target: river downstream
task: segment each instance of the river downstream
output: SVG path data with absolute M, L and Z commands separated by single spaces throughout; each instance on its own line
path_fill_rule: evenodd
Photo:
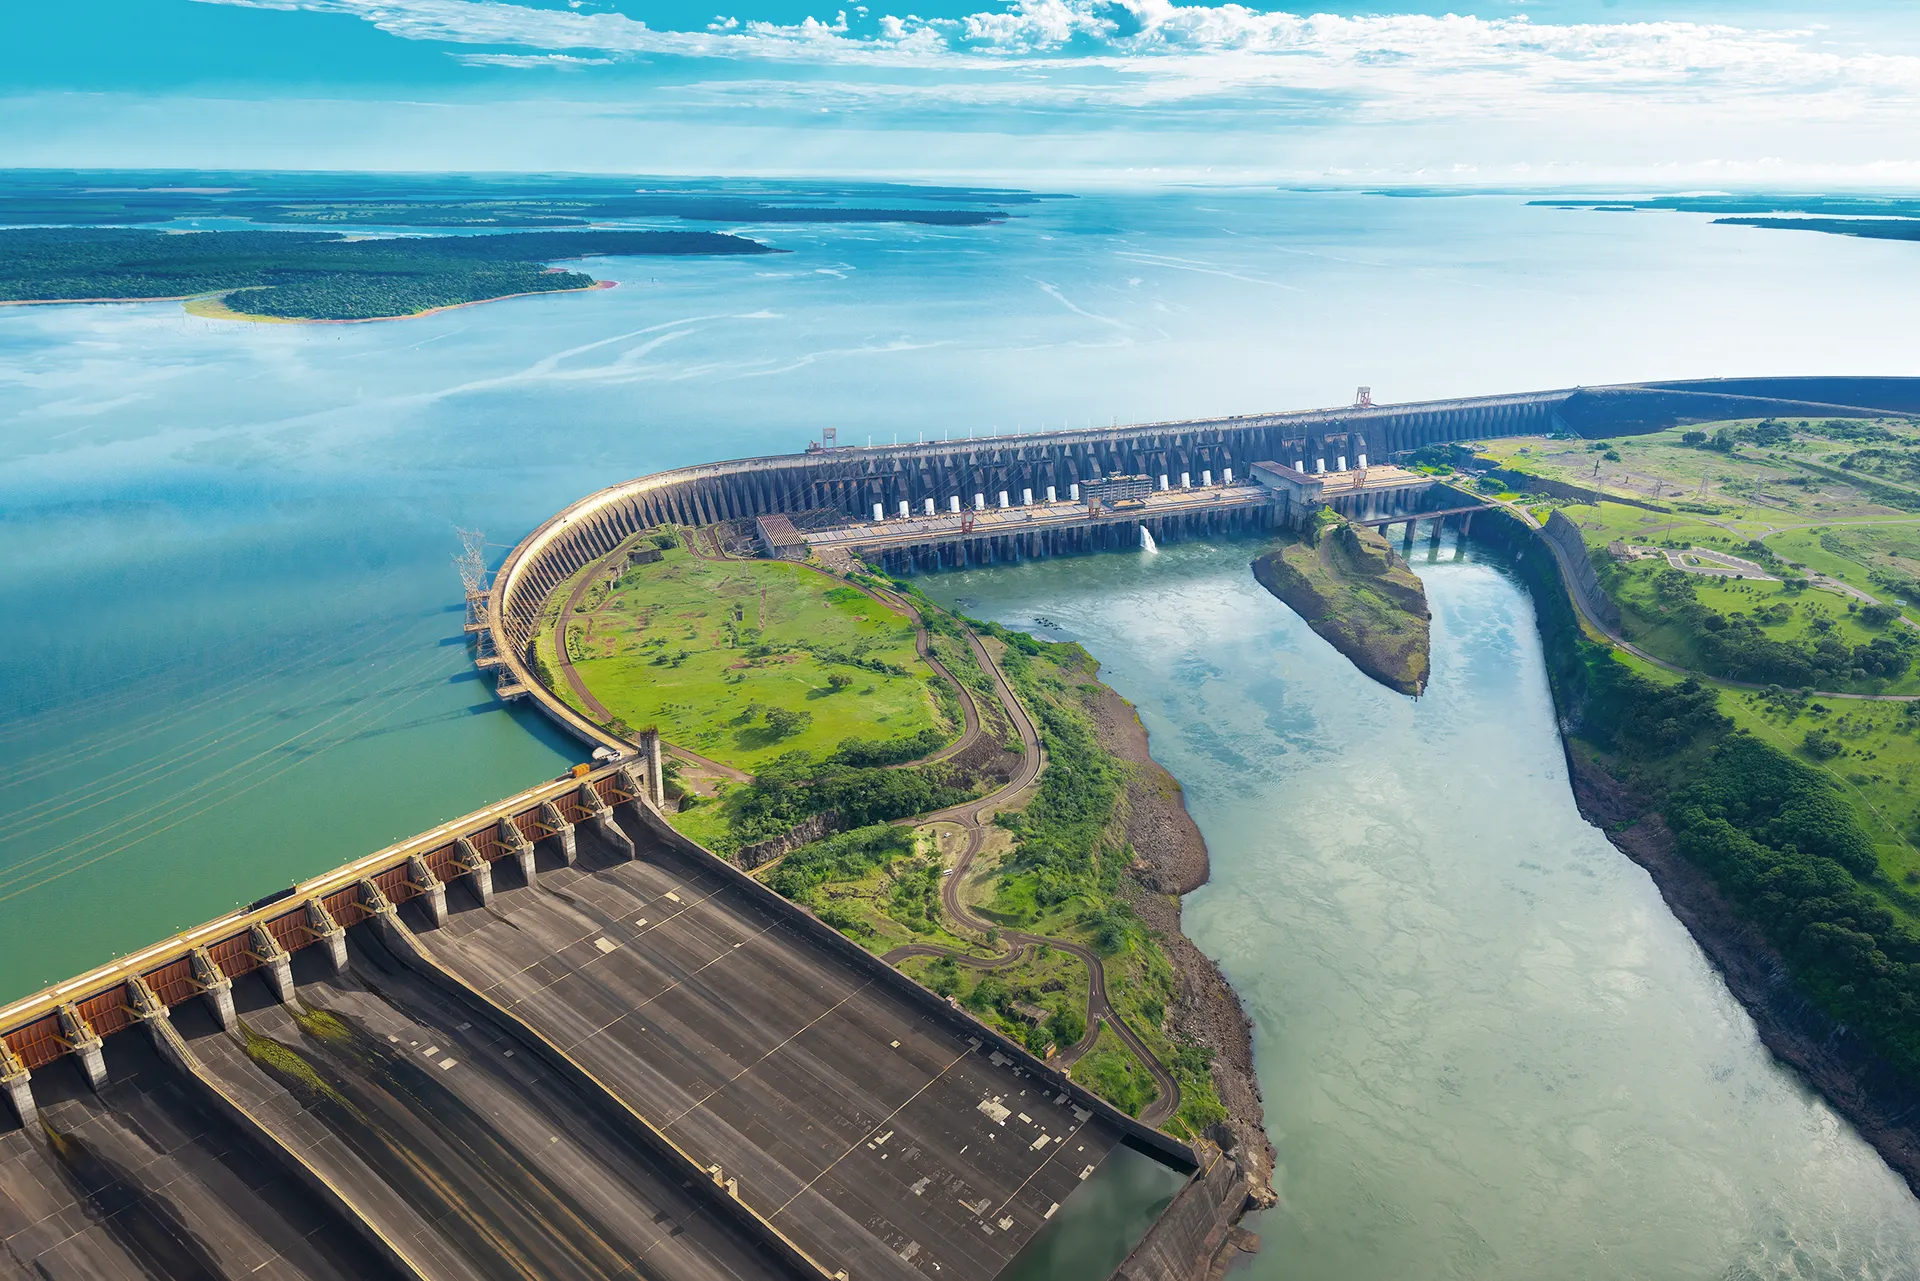
M 581 265 L 618 289 L 501 302 L 388 325 L 248 325 L 195 319 L 174 304 L 0 309 L 0 601 L 10 647 L 0 690 L 0 1000 L 16 997 L 557 774 L 579 756 L 536 712 L 502 707 L 471 665 L 452 562 L 456 525 L 487 530 L 495 557 L 559 508 L 607 484 L 674 466 L 799 449 L 830 425 L 845 444 L 1339 404 L 1366 382 L 1381 402 L 1667 377 L 1915 372 L 1905 310 L 1920 281 L 1912 245 L 1712 226 L 1706 216 L 1569 214 L 1504 195 L 1405 201 L 1355 193 L 1215 189 L 1094 193 L 1035 205 L 996 228 L 746 226 L 787 256 L 748 260 L 611 260 Z M 1212 846 L 1214 882 L 1188 900 L 1187 931 L 1225 967 L 1252 1014 L 1284 1204 L 1253 1225 L 1268 1242 L 1249 1275 L 1278 1278 L 1912 1277 L 1920 1273 L 1920 1205 L 1833 1114 L 1776 1067 L 1648 880 L 1574 812 L 1526 599 L 1490 564 L 1425 566 L 1434 608 L 1434 684 L 1418 705 L 1364 680 L 1250 578 L 1251 546 L 1174 545 L 1154 557 L 1092 557 L 922 580 L 1018 627 L 1042 617 L 1088 645 L 1143 715 Z M 1168 1190 L 1135 1165 L 1028 1272 L 1058 1281 L 1057 1258 L 1086 1264 Z
M 1920 1275 L 1920 1206 L 1859 1136 L 1764 1051 L 1746 1017 L 1642 872 L 1579 816 L 1568 786 L 1531 607 L 1523 589 L 1498 566 L 1442 552 L 1428 564 L 1424 540 L 1414 557 L 1433 606 L 1433 684 L 1417 704 L 1364 679 L 1250 577 L 1251 544 L 1177 545 L 1152 554 L 1091 557 L 939 576 L 922 583 L 976 615 L 1086 645 L 1103 663 L 1103 678 L 1138 705 L 1157 759 L 1179 778 L 1211 849 L 1213 881 L 1186 901 L 1185 932 L 1220 962 L 1251 1014 L 1281 1206 L 1250 1222 L 1266 1248 L 1240 1275 L 1301 1281 L 1400 1281 L 1405 1278 L 1890 1278 Z

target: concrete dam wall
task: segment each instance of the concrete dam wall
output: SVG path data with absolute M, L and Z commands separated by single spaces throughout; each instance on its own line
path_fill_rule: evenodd
M 527 670 L 526 649 L 556 587 L 639 531 L 664 523 L 702 525 L 779 513 L 827 524 L 871 519 L 874 509 L 1091 483 L 1115 475 L 1243 477 L 1258 460 L 1392 454 L 1444 441 L 1561 430 L 1609 435 L 1716 415 L 1905 413 L 1920 404 L 1920 380 L 1820 379 L 1606 388 L 872 448 L 833 449 L 685 468 L 616 485 L 573 505 L 529 534 L 469 608 L 482 655 L 582 741 L 623 752 L 622 761 L 544 784 L 0 1009 L 0 1277 L 581 1278 L 637 1272 L 666 1278 L 996 1277 L 1117 1143 L 1197 1172 L 1175 1209 L 1126 1264 L 1127 1277 L 1182 1277 L 1220 1248 L 1239 1203 L 1232 1169 L 1130 1118 L 674 831 L 661 816 L 658 743 L 622 743 L 545 691 Z M 1260 524 L 1232 495 L 1154 530 L 1169 538 Z M 1057 541 L 1064 552 L 1125 535 L 1123 522 Z
M 980 496 L 991 506 L 1001 493 L 1043 495 L 1117 475 L 1246 477 L 1254 462 L 1368 457 L 1375 462 L 1430 444 L 1565 430 L 1590 437 L 1648 431 L 1680 423 L 1775 414 L 1850 416 L 1920 411 L 1920 378 L 1765 378 L 1619 385 L 1393 405 L 1351 407 L 898 445 L 853 446 L 684 467 L 615 485 L 579 501 L 536 530 L 513 552 L 497 577 L 487 611 L 493 642 L 507 666 L 523 668 L 536 621 L 553 588 L 634 533 L 661 524 L 706 525 L 779 513 L 826 523 L 871 519 L 876 506 L 890 518 L 904 505 L 917 514 L 930 499 L 940 511 Z M 603 742 L 594 726 L 556 710 L 562 724 L 588 742 Z M 1101 538 L 1061 539 L 1063 549 L 1102 546 Z M 1180 536 L 1180 528 L 1154 530 L 1162 541 Z M 524 688 L 532 678 L 521 669 L 514 674 Z
M 1119 1142 L 1190 1170 L 1198 1163 L 1186 1146 L 1143 1126 L 669 828 L 629 765 L 549 783 L 0 1011 L 11 1113 L 0 1124 L 0 1276 L 130 1277 L 587 1278 L 638 1273 L 672 1279 L 944 1277 L 990 1281 Z

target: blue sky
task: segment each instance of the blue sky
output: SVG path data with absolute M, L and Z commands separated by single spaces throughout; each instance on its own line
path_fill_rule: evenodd
M 0 43 L 0 165 L 818 173 L 1112 182 L 1161 180 L 1920 187 L 1920 3 L 1595 0 L 1272 7 L 1161 0 L 869 0 L 865 5 L 768 0 L 18 0 Z

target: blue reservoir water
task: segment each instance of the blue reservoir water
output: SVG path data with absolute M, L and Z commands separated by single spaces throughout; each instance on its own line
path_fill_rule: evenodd
M 1356 194 L 1188 189 L 1088 195 L 1033 207 L 1001 227 L 740 227 L 793 253 L 776 259 L 589 262 L 616 289 L 501 302 L 398 323 L 300 326 L 200 321 L 171 303 L 0 309 L 0 611 L 10 640 L 0 691 L 0 999 L 21 994 L 557 772 L 575 752 L 530 714 L 502 710 L 470 672 L 460 626 L 455 525 L 484 528 L 500 552 L 556 508 L 608 482 L 687 462 L 796 449 L 829 425 L 848 443 L 1347 403 L 1362 383 L 1381 401 L 1649 378 L 1759 373 L 1919 373 L 1904 317 L 1920 268 L 1912 245 L 1709 226 L 1698 216 L 1566 213 L 1499 197 L 1399 201 Z M 1550 715 L 1536 696 L 1438 754 L 1418 722 L 1355 697 L 1296 710 L 1332 669 L 1234 677 L 1295 691 L 1230 707 L 1181 694 L 1218 654 L 1141 644 L 1138 663 L 1103 651 L 1130 696 L 1167 692 L 1156 734 L 1176 774 L 1202 768 L 1178 743 L 1217 741 L 1288 791 L 1247 804 L 1195 777 L 1196 810 L 1224 870 L 1240 831 L 1273 826 L 1275 802 L 1317 835 L 1263 883 L 1203 891 L 1191 909 L 1197 939 L 1225 962 L 1255 1015 L 1287 1209 L 1267 1218 L 1269 1276 L 1569 1275 L 1636 1274 L 1641 1239 L 1663 1241 L 1670 1275 L 1897 1275 L 1920 1213 L 1843 1125 L 1765 1072 L 1749 1029 L 1625 867 L 1604 874 L 1626 896 L 1553 899 L 1581 950 L 1544 928 L 1516 955 L 1507 922 L 1452 919 L 1461 886 L 1527 884 L 1490 841 L 1539 817 L 1495 788 L 1485 806 L 1443 805 L 1414 829 L 1387 829 L 1369 806 L 1317 811 L 1310 796 L 1366 796 L 1423 753 L 1433 771 L 1533 770 L 1552 760 Z M 1585 1075 L 1497 1065 L 1502 1012 L 1542 1018 L 1570 1045 L 1720 1037 L 1722 1058 L 1646 1059 Z M 1602 988 L 1584 1003 L 1480 1007 L 1469 998 L 1537 970 Z M 1196 611 L 1268 610 L 1224 560 L 1210 569 L 1170 547 L 1165 565 L 1192 567 Z M 1692 1111 L 1664 1073 L 1731 1062 L 1749 1110 Z M 1555 819 L 1534 841 L 1561 882 L 1618 860 Z M 1458 627 L 1516 627 L 1499 587 L 1460 597 Z M 1485 951 L 1449 947 L 1447 978 L 1409 983 L 1435 934 L 1485 939 Z M 1798 1217 L 1781 1169 L 1833 1152 Z M 1515 1083 L 1587 1102 L 1545 1123 Z M 1511 733 L 1532 746 L 1479 761 L 1452 749 Z M 1666 1013 L 1629 1018 L 1639 986 L 1672 993 Z M 1637 1191 L 1642 1172 L 1672 1165 L 1661 1200 Z M 1623 912 L 1667 944 L 1611 933 Z M 1353 720 L 1326 744 L 1293 738 Z M 1095 646 L 1137 644 L 1118 627 Z

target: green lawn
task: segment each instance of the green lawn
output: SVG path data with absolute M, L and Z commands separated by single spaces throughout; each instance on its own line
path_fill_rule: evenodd
M 1615 540 L 1637 545 L 1700 545 L 1737 554 L 1749 539 L 1767 532 L 1764 526 L 1753 525 L 1732 515 L 1708 516 L 1685 513 L 1660 513 L 1621 503 L 1603 502 L 1596 504 L 1569 504 L 1562 508 L 1566 517 L 1580 526 L 1583 537 L 1590 548 L 1602 548 Z
M 658 562 L 630 568 L 603 600 L 589 595 L 586 612 L 569 621 L 569 645 L 582 678 L 610 711 L 633 728 L 658 725 L 668 741 L 745 770 L 794 748 L 827 756 L 846 738 L 888 739 L 910 737 L 935 726 L 958 732 L 937 710 L 931 669 L 915 654 L 913 623 L 860 592 L 797 564 L 769 561 L 708 561 L 676 548 Z M 786 729 L 767 720 L 776 708 L 808 718 L 800 729 Z
M 1898 634 L 1889 629 L 1904 626 L 1897 621 L 1875 629 L 1860 622 L 1855 602 L 1836 590 L 1817 588 L 1790 589 L 1784 582 L 1720 579 L 1701 575 L 1692 577 L 1695 599 L 1725 617 L 1742 616 L 1760 620 L 1760 630 L 1771 639 L 1798 645 L 1809 644 L 1821 634 L 1831 635 L 1851 647 L 1868 644 L 1877 638 Z M 1655 588 L 1663 575 L 1672 572 L 1663 560 L 1642 559 L 1621 567 L 1607 578 L 1608 589 L 1623 610 L 1623 627 L 1628 639 L 1660 658 L 1696 670 L 1706 669 L 1691 628 L 1664 606 Z M 1851 692 L 1920 694 L 1920 672 L 1911 670 L 1895 680 L 1844 680 L 1829 686 Z
M 1755 419 L 1682 426 L 1643 435 L 1617 437 L 1604 441 L 1520 437 L 1497 440 L 1475 448 L 1478 456 L 1490 462 L 1572 484 L 1675 508 L 1677 516 L 1702 516 L 1754 532 L 1827 519 L 1898 512 L 1879 504 L 1863 485 L 1850 484 L 1840 462 L 1852 457 L 1864 463 L 1858 474 L 1880 482 L 1907 483 L 1903 468 L 1887 466 L 1882 455 L 1902 456 L 1920 445 L 1920 432 L 1904 419 L 1885 419 L 1870 426 L 1889 438 L 1864 451 L 1860 440 L 1846 439 L 1858 425 L 1853 423 L 1831 433 L 1818 422 L 1788 421 L 1786 439 L 1771 439 L 1764 446 L 1745 439 L 1728 451 L 1688 445 L 1682 437 L 1693 431 L 1712 437 L 1722 430 L 1751 433 Z
M 1767 537 L 1766 544 L 1782 557 L 1860 589 L 1889 604 L 1899 603 L 1907 617 L 1920 620 L 1920 602 L 1875 580 L 1874 573 L 1896 575 L 1907 580 L 1920 580 L 1920 518 L 1907 517 L 1865 522 L 1841 522 L 1781 532 Z
M 1908 716 L 1909 703 L 1838 700 L 1768 699 L 1764 694 L 1720 688 L 1717 709 L 1737 726 L 1829 777 L 1873 843 L 1885 881 L 1861 881 L 1909 926 L 1920 928 L 1920 804 L 1912 786 L 1920 765 L 1920 716 Z M 1670 686 L 1683 678 L 1618 650 L 1615 658 L 1650 680 Z M 1841 754 L 1824 758 L 1806 750 L 1807 735 L 1820 731 L 1840 745 Z

